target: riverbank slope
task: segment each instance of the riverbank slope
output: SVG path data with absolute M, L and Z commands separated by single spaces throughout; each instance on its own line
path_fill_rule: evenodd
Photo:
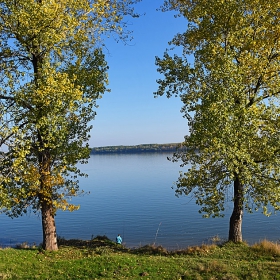
M 8 248 L 0 250 L 0 279 L 126 279 L 177 279 L 255 279 L 280 279 L 280 248 L 278 244 L 267 241 L 251 246 L 244 243 L 239 244 L 227 243 L 220 245 L 215 244 L 198 246 L 170 252 L 159 246 L 151 245 L 133 249 L 128 249 L 105 238 L 96 238 L 90 241 L 79 241 L 75 240 L 60 242 L 60 249 L 56 252 L 49 252 L 36 248 L 25 247 L 16 249 Z

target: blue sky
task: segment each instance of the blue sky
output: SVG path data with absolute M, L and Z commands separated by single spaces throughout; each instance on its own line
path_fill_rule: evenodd
M 171 12 L 166 12 L 156 11 L 162 4 L 163 0 L 144 0 L 135 6 L 137 12 L 144 15 L 136 19 L 129 19 L 130 26 L 130 30 L 133 30 L 133 41 L 126 45 L 121 42 L 118 43 L 112 40 L 107 41 L 107 50 L 105 50 L 106 59 L 110 68 L 109 71 L 109 86 L 111 92 L 104 94 L 103 98 L 97 101 L 99 106 L 96 118 L 93 122 L 93 128 L 91 132 L 90 146 L 94 147 L 114 145 L 131 145 L 155 143 L 167 143 L 182 142 L 188 131 L 187 121 L 180 112 L 182 105 L 180 99 L 175 97 L 168 99 L 164 96 L 162 97 L 154 98 L 153 92 L 157 90 L 158 85 L 156 81 L 160 76 L 156 69 L 155 60 L 155 56 L 162 57 L 165 49 L 169 47 L 168 43 L 176 33 L 186 30 L 187 24 L 183 18 L 175 18 Z

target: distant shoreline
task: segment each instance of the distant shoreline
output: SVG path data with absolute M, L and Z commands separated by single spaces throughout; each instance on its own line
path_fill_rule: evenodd
M 122 154 L 143 153 L 148 153 L 159 152 L 157 153 L 166 152 L 175 152 L 183 149 L 183 147 L 182 143 L 169 143 L 165 144 L 144 144 L 129 146 L 122 146 L 124 145 L 118 146 L 110 146 L 98 147 L 92 148 L 91 152 L 91 156 L 93 154 Z

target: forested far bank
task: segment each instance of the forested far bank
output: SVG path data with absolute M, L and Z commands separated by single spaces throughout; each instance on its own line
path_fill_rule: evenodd
M 183 149 L 182 143 L 169 143 L 167 144 L 144 144 L 129 146 L 122 146 L 124 145 L 118 146 L 112 146 L 98 147 L 92 148 L 91 153 L 92 154 L 123 153 L 136 153 L 157 152 L 174 152 Z

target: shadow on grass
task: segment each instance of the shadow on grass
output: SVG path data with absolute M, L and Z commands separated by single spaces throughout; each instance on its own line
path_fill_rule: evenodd
M 102 236 L 98 235 L 90 240 L 70 239 L 68 240 L 62 237 L 57 237 L 58 245 L 60 249 L 64 248 L 68 248 L 85 249 L 88 253 L 93 254 L 97 254 L 101 255 L 108 254 L 115 252 L 128 253 L 132 254 L 145 255 L 159 255 L 163 256 L 182 255 L 194 255 L 200 254 L 200 255 L 211 252 L 216 248 L 221 245 L 214 244 L 208 245 L 203 244 L 199 246 L 194 246 L 183 249 L 173 250 L 170 251 L 162 246 L 150 245 L 145 245 L 140 247 L 134 248 L 127 248 L 123 245 L 118 244 L 111 240 L 106 236 Z M 38 250 L 38 247 L 34 246 L 30 246 L 25 243 L 16 246 L 16 249 L 27 250 Z M 42 252 L 44 251 L 39 245 L 39 251 Z
M 115 250 L 116 251 L 128 252 L 131 249 L 126 248 L 122 245 L 116 243 L 111 240 L 106 236 L 102 236 L 97 236 L 90 240 L 86 240 L 74 239 L 67 240 L 63 238 L 59 237 L 58 240 L 58 245 L 60 248 L 63 247 L 73 247 L 81 249 L 94 249 L 104 247 L 110 248 Z
M 124 246 L 116 243 L 111 240 L 106 236 L 97 236 L 90 240 L 85 240 L 73 239 L 67 240 L 63 238 L 58 238 L 58 244 L 60 248 L 67 247 L 73 247 L 81 249 L 87 249 L 93 251 L 98 254 L 102 254 L 112 252 L 118 252 L 143 255 L 159 255 L 163 256 L 178 255 L 201 254 L 214 250 L 218 246 L 213 244 L 211 245 L 206 245 L 190 247 L 183 249 L 170 251 L 165 248 L 161 246 L 151 245 L 145 245 L 140 247 L 134 248 L 127 248 Z
M 73 239 L 67 240 L 63 238 L 58 238 L 58 244 L 60 248 L 65 247 L 73 247 L 81 249 L 98 249 L 100 252 L 101 248 L 107 248 L 114 252 L 126 252 L 134 254 L 160 255 L 169 255 L 170 253 L 168 250 L 161 246 L 150 245 L 146 245 L 138 248 L 127 248 L 123 245 L 118 244 L 109 239 L 107 236 L 97 236 L 90 240 L 85 240 Z

